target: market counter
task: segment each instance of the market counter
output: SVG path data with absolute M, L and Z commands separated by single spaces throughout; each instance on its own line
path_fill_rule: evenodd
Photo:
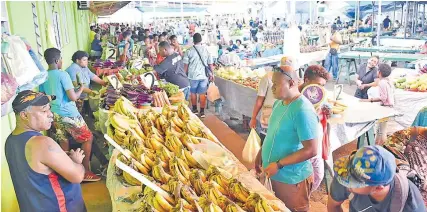
M 250 117 L 252 116 L 253 104 L 254 106 L 257 96 L 257 91 L 251 88 L 243 86 L 232 81 L 224 79 L 219 77 L 215 77 L 215 83 L 218 87 L 221 95 L 225 100 L 225 104 L 231 109 L 238 112 L 243 115 Z
M 213 115 L 208 115 L 203 120 L 203 122 L 211 131 L 217 138 L 229 151 L 233 153 L 236 157 L 245 167 L 249 169 L 253 169 L 254 168 L 254 164 L 244 162 L 243 158 L 242 157 L 242 152 L 246 141 L 241 138 L 238 134 L 231 129 L 222 121 L 215 116 Z

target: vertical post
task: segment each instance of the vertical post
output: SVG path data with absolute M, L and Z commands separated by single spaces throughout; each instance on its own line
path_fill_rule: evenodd
M 181 21 L 184 21 L 183 5 L 183 0 L 181 0 L 180 4 L 181 16 Z
M 374 11 L 375 7 L 375 3 L 376 2 L 372 1 L 372 13 L 371 28 L 371 32 L 373 32 L 373 28 L 375 23 L 375 15 Z
M 381 22 L 379 19 L 377 26 L 377 47 L 381 46 L 380 45 L 381 28 Z M 382 2 L 383 1 L 379 0 L 378 11 L 378 18 L 382 17 L 381 16 L 382 8 Z
M 415 33 L 417 27 L 418 21 L 418 12 L 419 14 L 418 9 L 419 5 L 418 7 L 418 2 L 414 2 L 415 6 L 415 12 L 414 10 L 415 14 L 414 28 L 413 32 Z
M 399 20 L 401 20 L 400 24 L 403 25 L 404 19 L 403 20 L 404 8 L 404 3 L 402 3 L 402 8 L 401 8 L 402 10 L 401 15 L 401 19 Z
M 312 22 L 312 1 L 309 1 L 309 19 L 310 21 L 309 23 L 311 26 Z
M 394 10 L 393 15 L 393 19 L 392 26 L 393 24 L 396 20 L 396 4 L 397 4 L 395 0 L 394 5 Z
M 424 30 L 424 26 L 426 17 L 426 4 L 423 4 L 423 16 L 422 27 Z
M 409 1 L 406 1 L 406 16 L 404 28 L 404 38 L 405 40 L 407 36 L 406 35 L 407 28 L 409 16 L 409 9 L 410 9 L 409 5 Z
M 357 33 L 357 37 L 359 37 L 359 26 L 360 12 L 360 1 L 358 1 L 357 10 L 357 16 L 356 23 Z

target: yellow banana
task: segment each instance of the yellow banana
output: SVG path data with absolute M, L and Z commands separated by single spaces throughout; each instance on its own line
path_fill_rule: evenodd
M 142 174 L 147 175 L 149 174 L 149 170 L 139 162 L 134 159 L 132 159 L 133 164 L 136 166 L 136 167 Z
M 192 151 L 190 152 L 194 151 L 193 147 L 191 146 L 193 143 L 191 139 L 188 134 L 184 133 L 181 134 L 183 135 L 181 135 L 179 140 L 180 140 L 183 145 L 190 151 Z
M 164 209 L 162 205 L 158 202 L 157 198 L 153 198 L 152 200 L 152 204 L 155 209 L 160 212 L 168 212 L 171 210 L 168 210 Z
M 172 120 L 175 125 L 182 129 L 184 126 L 184 122 L 175 114 L 172 115 Z
M 136 179 L 126 172 L 123 172 L 123 177 L 128 184 L 134 186 L 141 186 L 142 184 L 141 182 Z
M 226 193 L 221 192 L 223 191 L 220 192 L 224 194 L 228 193 L 227 188 L 228 190 L 229 184 L 229 183 L 227 179 L 220 174 L 214 174 L 209 177 L 210 182 L 211 181 L 213 181 L 217 183 L 222 189 L 227 190 L 225 191 Z
M 142 153 L 140 157 L 141 162 L 144 161 L 145 165 L 146 163 L 148 167 L 153 167 L 154 165 L 154 161 L 150 159 L 152 158 L 148 157 L 146 153 Z
M 194 158 L 189 151 L 185 150 L 182 151 L 184 151 L 184 155 L 189 166 L 195 168 L 201 168 L 201 166 L 199 164 Z
M 182 183 L 187 184 L 188 184 L 188 181 L 180 171 L 178 166 L 177 161 L 172 160 L 170 161 L 169 162 L 169 169 L 171 173 L 173 176 L 178 178 Z
M 238 206 L 234 203 L 230 204 L 228 204 L 225 209 L 224 211 L 227 212 L 239 212 Z
M 145 135 L 139 126 L 137 127 L 134 128 L 134 129 L 137 134 L 142 140 L 146 139 L 146 135 Z
M 265 212 L 261 203 L 262 202 L 258 202 L 256 203 L 255 212 Z
M 223 187 L 214 181 L 211 181 L 214 186 L 221 194 L 225 195 L 229 195 L 229 193 L 226 188 L 228 187 Z
M 260 204 L 261 204 L 264 211 L 267 212 L 274 212 L 273 208 L 269 205 L 268 204 L 266 200 L 262 199 L 257 203 Z

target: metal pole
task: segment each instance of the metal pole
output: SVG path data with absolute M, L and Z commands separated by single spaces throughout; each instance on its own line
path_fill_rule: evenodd
M 423 7 L 423 15 L 422 28 L 424 29 L 425 20 L 426 18 L 426 4 L 424 4 Z
M 404 3 L 402 3 L 402 9 L 401 7 L 402 10 L 401 15 L 400 24 L 403 25 L 403 21 L 404 21 L 403 17 L 404 11 Z
M 406 35 L 407 28 L 409 16 L 409 9 L 410 9 L 409 5 L 409 1 L 406 1 L 406 16 L 404 28 L 404 38 L 405 40 L 407 36 Z
M 381 28 L 381 21 L 378 21 L 377 26 L 377 46 L 378 48 L 380 44 Z M 382 7 L 381 9 L 382 3 L 382 1 L 380 0 L 379 2 L 378 9 L 379 7 L 378 12 L 378 18 L 382 17 L 381 16 Z
M 359 37 L 359 26 L 360 12 L 360 1 L 358 1 L 357 10 L 357 18 L 356 23 L 357 33 L 357 37 Z
M 374 13 L 375 3 L 376 2 L 372 1 L 372 13 L 371 28 L 371 32 L 373 32 L 373 29 L 375 21 L 375 14 Z
M 397 21 L 396 20 L 396 4 L 397 4 L 395 0 L 394 4 L 394 8 L 393 17 L 393 22 Z M 393 23 L 392 24 L 393 26 Z
M 414 28 L 416 20 L 417 22 L 416 17 L 416 2 L 413 2 L 414 8 L 413 6 L 412 14 L 411 18 L 412 16 L 411 31 L 411 36 L 414 32 Z

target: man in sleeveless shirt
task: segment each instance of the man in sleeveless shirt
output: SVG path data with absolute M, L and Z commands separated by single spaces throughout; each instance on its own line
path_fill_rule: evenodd
M 48 96 L 41 93 L 26 90 L 19 93 L 12 103 L 12 107 L 16 116 L 16 127 L 12 133 L 8 137 L 5 144 L 5 153 L 9 168 L 12 180 L 19 204 L 20 210 L 24 212 L 29 211 L 86 211 L 85 205 L 82 196 L 80 184 L 84 178 L 85 170 L 81 162 L 85 156 L 83 151 L 79 149 L 70 151 L 67 155 L 55 141 L 49 137 L 41 135 L 41 132 L 50 129 L 53 121 L 53 115 L 50 109 L 49 102 L 56 98 L 53 96 Z

